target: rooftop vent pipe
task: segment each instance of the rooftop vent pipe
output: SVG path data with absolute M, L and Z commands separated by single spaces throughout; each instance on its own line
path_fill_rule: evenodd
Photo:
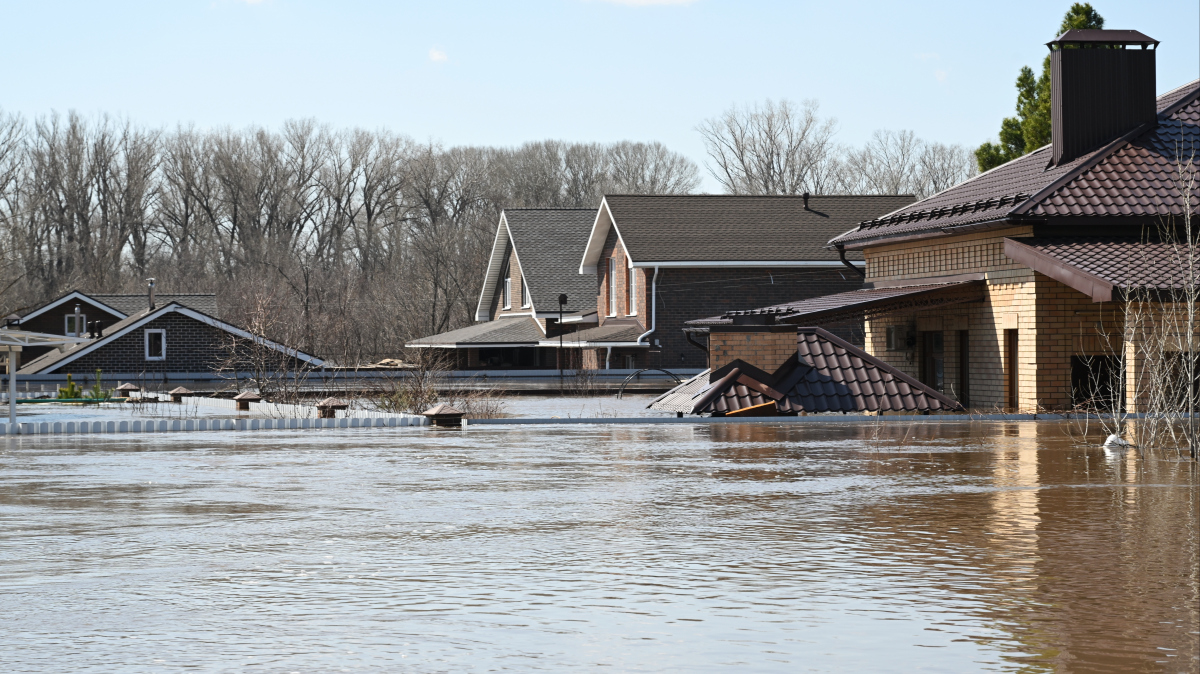
M 1053 165 L 1062 165 L 1096 149 L 1141 125 L 1156 122 L 1155 52 L 1159 42 L 1137 31 L 1120 30 L 1071 29 L 1047 44 L 1051 52 L 1051 109 Z
M 156 307 L 155 300 L 155 288 L 156 282 L 155 278 L 147 278 L 148 286 L 149 311 L 154 311 Z
M 810 194 L 807 191 L 802 194 L 803 202 L 803 206 L 804 210 L 809 210 L 809 198 Z

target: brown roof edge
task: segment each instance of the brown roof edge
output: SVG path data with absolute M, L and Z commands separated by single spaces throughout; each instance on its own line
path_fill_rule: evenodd
M 843 245 L 847 251 L 860 251 L 867 247 L 878 245 L 888 245 L 900 243 L 906 243 L 928 239 L 968 233 L 979 230 L 1008 227 L 1026 223 L 1009 221 L 1006 216 L 1000 218 L 950 227 L 940 226 L 934 226 L 929 229 L 904 235 L 883 235 L 876 237 L 845 242 Z M 855 229 L 832 240 L 837 241 L 842 236 L 859 231 Z M 834 244 L 828 244 L 825 248 L 833 248 Z
M 924 384 L 893 366 L 869 354 L 863 350 L 819 327 L 797 327 L 797 343 L 799 343 L 799 335 L 805 332 L 812 333 L 846 350 L 848 354 L 855 356 L 881 370 L 890 373 L 897 379 L 903 381 L 913 387 L 938 400 L 952 410 L 963 410 L 962 404 L 952 399 Z
M 741 372 L 739 368 L 735 367 L 732 370 L 718 381 L 711 384 L 709 389 L 703 393 L 693 406 L 692 412 L 693 414 L 702 409 L 714 399 L 723 393 L 726 386 L 737 380 Z
M 1099 277 L 1079 269 L 1023 243 L 1020 239 L 1004 238 L 1004 253 L 1011 259 L 1051 278 L 1092 297 L 1093 302 L 1107 302 L 1113 300 L 1113 284 Z

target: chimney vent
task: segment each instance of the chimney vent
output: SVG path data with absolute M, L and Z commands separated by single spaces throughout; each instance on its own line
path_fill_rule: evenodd
M 147 278 L 148 286 L 149 311 L 154 311 L 156 307 L 155 302 L 155 285 L 156 283 L 155 278 Z
M 809 198 L 810 194 L 807 191 L 802 194 L 803 202 L 803 206 L 804 210 L 809 210 Z
M 1052 125 L 1053 165 L 1062 165 L 1098 148 L 1140 125 L 1156 122 L 1155 52 L 1159 42 L 1137 31 L 1120 30 L 1071 29 L 1047 44 L 1051 51 Z

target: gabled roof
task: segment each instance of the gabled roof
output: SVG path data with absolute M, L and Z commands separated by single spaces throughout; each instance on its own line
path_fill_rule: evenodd
M 103 329 L 101 337 L 83 342 L 63 351 L 53 350 L 33 360 L 20 369 L 18 374 L 39 374 L 50 373 L 85 355 L 90 354 L 148 323 L 169 313 L 178 313 L 221 330 L 286 354 L 317 367 L 324 365 L 324 360 L 259 336 L 191 308 L 172 302 L 151 312 L 147 310 L 126 318 Z
M 814 195 L 809 197 L 807 210 L 803 196 L 676 195 L 606 195 L 597 214 L 579 269 L 581 274 L 593 273 L 610 230 L 614 228 L 635 266 L 704 266 L 710 264 L 740 264 L 746 266 L 792 266 L 840 264 L 837 253 L 824 248 L 829 239 L 858 222 L 880 216 L 912 203 L 913 196 Z
M 122 319 L 146 310 L 148 306 L 148 296 L 144 294 L 90 294 L 75 290 L 65 294 L 25 313 L 22 317 L 23 321 L 29 320 L 65 304 L 69 305 L 76 302 L 87 302 Z M 216 294 L 156 294 L 156 305 L 163 306 L 175 302 L 211 315 L 217 315 Z
M 536 347 L 544 335 L 535 320 L 527 316 L 503 317 L 493 321 L 486 321 L 459 329 L 414 340 L 407 343 L 407 347 L 463 348 L 468 347 Z
M 820 328 L 804 327 L 797 329 L 797 352 L 773 373 L 768 373 L 742 360 L 736 360 L 715 371 L 704 372 L 656 399 L 648 407 L 652 409 L 687 413 L 724 415 L 774 402 L 777 412 L 783 414 L 831 412 L 897 412 L 902 411 L 925 412 L 963 409 L 960 404 L 858 348 Z
M 967 232 L 977 229 L 1080 216 L 1115 218 L 1149 219 L 1182 212 L 1182 203 L 1171 179 L 1179 149 L 1186 156 L 1200 146 L 1200 79 L 1162 95 L 1157 99 L 1158 121 L 1153 128 L 1140 127 L 1081 157 L 1058 166 L 1050 166 L 1052 146 L 1043 147 L 921 201 L 875 219 L 866 221 L 828 242 L 857 248 L 873 244 Z
M 596 209 L 507 209 L 501 213 L 476 313 L 477 322 L 491 319 L 489 310 L 507 260 L 506 254 L 510 244 L 515 251 L 530 294 L 532 310 L 544 316 L 557 315 L 559 294 L 565 294 L 569 297 L 564 311 L 571 313 L 595 307 L 596 288 L 595 279 L 582 278 L 575 270 L 595 217 Z

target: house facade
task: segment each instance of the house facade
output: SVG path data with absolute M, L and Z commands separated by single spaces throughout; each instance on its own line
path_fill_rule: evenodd
M 578 271 L 594 279 L 596 326 L 573 334 L 567 345 L 579 350 L 583 368 L 625 368 L 701 369 L 707 365 L 707 345 L 684 332 L 685 323 L 699 315 L 753 305 L 840 292 L 862 287 L 862 256 L 851 252 L 848 257 L 825 247 L 827 239 L 864 216 L 875 217 L 912 203 L 912 196 L 856 196 L 606 195 L 597 213 Z M 863 338 L 857 324 L 837 325 L 850 340 Z
M 219 319 L 176 302 L 169 302 L 152 310 L 147 308 L 112 324 L 85 341 L 67 348 L 50 350 L 22 365 L 17 374 L 22 376 L 76 374 L 83 378 L 101 369 L 105 378 L 111 380 L 165 381 L 211 377 L 216 371 L 252 371 L 257 367 L 252 352 L 263 354 L 272 367 L 284 373 L 323 367 L 324 361 L 320 358 L 249 332 Z
M 558 334 L 595 324 L 595 285 L 577 273 L 575 268 L 595 216 L 595 209 L 507 209 L 501 213 L 476 309 L 474 325 L 410 341 L 407 347 L 440 350 L 454 369 L 554 369 L 559 367 Z M 560 305 L 559 298 L 564 295 L 567 302 Z M 565 361 L 563 367 L 573 367 Z
M 864 289 L 726 314 L 692 322 L 691 329 L 710 331 L 710 348 L 724 359 L 753 351 L 770 360 L 770 341 L 798 325 L 817 325 L 855 315 L 864 317 L 865 348 L 871 355 L 973 409 L 1029 411 L 1070 409 L 1088 403 L 1105 389 L 1108 407 L 1122 404 L 1135 412 L 1140 404 L 1138 388 L 1150 385 L 1128 315 L 1132 302 L 1165 297 L 1196 282 L 1183 263 L 1196 252 L 1183 228 L 1185 212 L 1195 212 L 1197 197 L 1185 198 L 1185 184 L 1196 176 L 1193 152 L 1200 148 L 1200 82 L 1193 82 L 1155 97 L 1154 60 L 1157 42 L 1135 31 L 1073 30 L 1051 42 L 1053 143 L 922 201 L 862 223 L 829 241 L 833 248 L 861 252 L 867 265 Z
M 86 293 L 77 290 L 65 294 L 46 303 L 18 314 L 20 328 L 26 331 L 77 337 L 101 330 L 149 308 L 150 298 L 149 294 L 108 294 Z M 187 306 L 211 316 L 219 316 L 215 294 L 158 294 L 153 301 L 160 306 L 174 302 Z M 26 363 L 50 351 L 52 347 L 28 347 L 22 352 L 21 363 Z

